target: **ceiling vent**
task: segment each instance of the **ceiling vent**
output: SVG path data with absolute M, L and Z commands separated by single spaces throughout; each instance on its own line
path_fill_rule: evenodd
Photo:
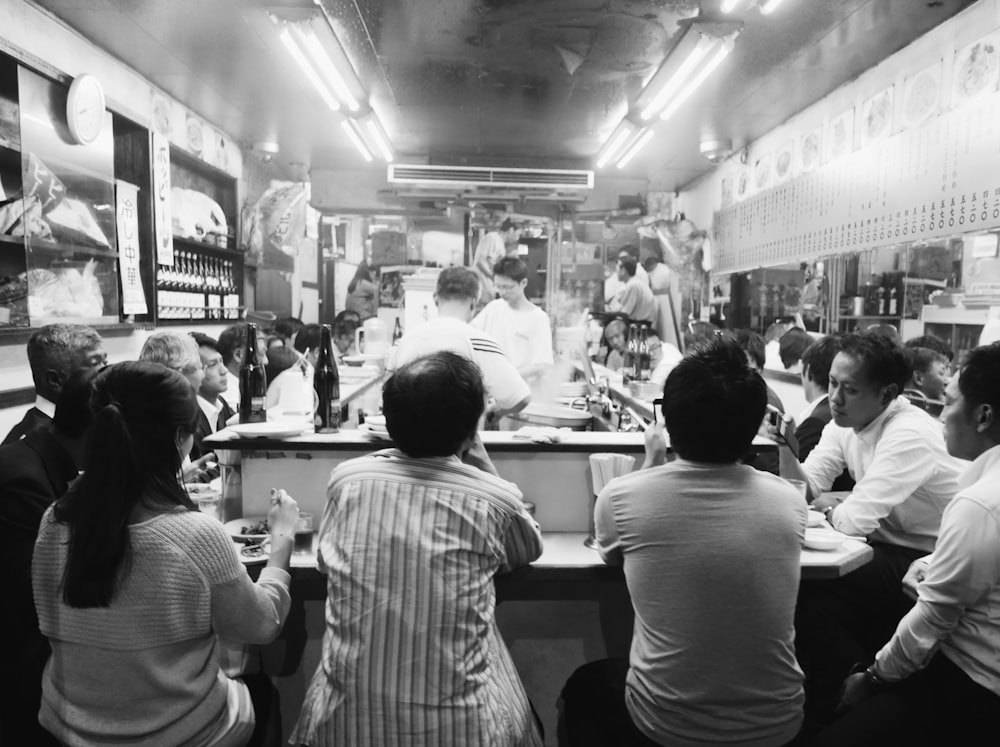
M 442 186 L 535 189 L 594 189 L 594 172 L 589 170 L 532 169 L 454 166 L 388 164 L 388 179 L 389 183 L 429 186 L 438 185 Z

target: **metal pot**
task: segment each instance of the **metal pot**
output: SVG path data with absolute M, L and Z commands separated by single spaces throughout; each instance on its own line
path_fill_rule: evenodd
M 531 403 L 524 409 L 509 418 L 530 425 L 557 427 L 580 431 L 586 430 L 592 419 L 591 413 L 557 405 L 538 403 Z

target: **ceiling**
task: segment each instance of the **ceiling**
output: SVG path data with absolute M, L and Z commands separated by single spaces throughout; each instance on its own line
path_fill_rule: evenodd
M 324 12 L 347 52 L 402 162 L 544 168 L 592 168 L 600 147 L 664 59 L 680 30 L 678 20 L 716 11 L 720 0 L 443 0 L 38 0 L 39 4 L 243 144 L 272 140 L 280 143 L 279 165 L 289 174 L 314 168 L 360 168 L 365 166 L 326 107 L 282 48 L 267 14 L 293 19 Z M 608 167 L 615 175 L 648 179 L 652 188 L 679 189 L 713 167 L 698 151 L 702 139 L 731 139 L 739 149 L 959 11 L 974 0 L 786 0 L 771 16 L 762 16 L 755 7 L 736 15 L 746 23 L 732 54 L 624 172 Z

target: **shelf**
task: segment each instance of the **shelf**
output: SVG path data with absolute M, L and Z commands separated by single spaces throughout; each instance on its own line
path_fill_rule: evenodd
M 227 247 L 223 247 L 210 243 L 182 237 L 174 235 L 173 240 L 174 244 L 193 249 L 200 252 L 214 253 L 226 257 L 246 257 L 245 252 L 239 249 Z
M 109 248 L 94 246 L 71 244 L 64 244 L 59 242 L 29 237 L 28 242 L 29 251 L 36 251 L 48 253 L 73 254 L 82 254 L 94 257 L 101 257 L 117 259 L 118 252 Z
M 848 315 L 842 314 L 839 318 L 840 321 L 855 320 L 869 320 L 892 321 L 899 321 L 904 317 L 901 315 Z
M 15 246 L 23 251 L 24 247 L 24 236 L 14 236 L 3 234 L 5 235 L 0 235 L 0 246 Z

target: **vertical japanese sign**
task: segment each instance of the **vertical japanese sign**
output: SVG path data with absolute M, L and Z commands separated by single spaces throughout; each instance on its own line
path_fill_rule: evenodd
M 170 199 L 171 188 L 169 142 L 163 135 L 154 132 L 152 136 L 153 185 L 154 238 L 156 245 L 156 262 L 161 265 L 174 266 L 174 257 L 172 235 L 172 217 Z
M 138 188 L 126 182 L 116 181 L 116 219 L 119 259 L 119 269 L 122 291 L 122 314 L 148 314 L 147 302 L 141 281 L 140 270 L 137 204 Z

